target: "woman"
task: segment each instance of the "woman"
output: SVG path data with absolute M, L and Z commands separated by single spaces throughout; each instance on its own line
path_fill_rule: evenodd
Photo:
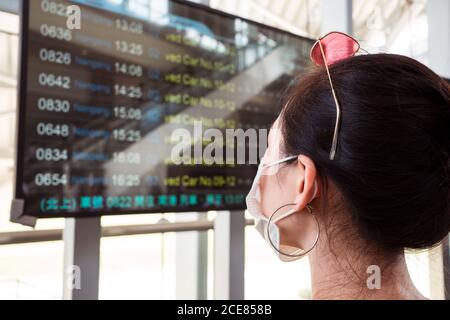
M 355 43 L 346 44 L 347 53 L 341 54 L 339 41 L 334 41 L 343 35 L 334 33 L 318 41 L 313 49 L 312 58 L 321 67 L 303 76 L 287 98 L 285 106 L 270 132 L 268 149 L 262 161 L 247 201 L 249 212 L 255 216 L 257 228 L 282 261 L 292 261 L 308 255 L 311 269 L 313 299 L 424 299 L 410 279 L 404 256 L 404 249 L 422 249 L 437 245 L 450 231 L 449 191 L 450 107 L 450 89 L 448 84 L 428 68 L 413 59 L 389 54 L 353 55 L 357 49 Z

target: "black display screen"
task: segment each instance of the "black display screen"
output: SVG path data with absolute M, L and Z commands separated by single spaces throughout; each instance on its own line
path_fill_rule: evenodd
M 202 158 L 203 153 L 214 140 L 203 134 L 210 128 L 226 136 L 226 130 L 268 129 L 280 111 L 283 94 L 292 82 L 309 64 L 310 40 L 184 1 L 147 0 L 109 1 L 88 0 L 74 1 L 50 0 L 23 1 L 22 32 L 22 50 L 16 181 L 15 197 L 24 201 L 24 215 L 40 217 L 77 217 L 116 214 L 237 210 L 245 208 L 245 197 L 250 187 L 257 168 L 247 155 L 247 163 L 233 163 L 228 161 L 239 143 L 231 144 L 227 141 L 222 145 L 224 162 L 211 163 Z M 180 142 L 173 137 L 177 128 L 193 135 L 193 143 L 177 154 L 190 161 L 174 162 L 174 149 Z M 80 29 L 69 27 L 67 6 L 77 5 L 80 10 Z M 243 141 L 248 152 L 263 145 L 260 139 L 255 146 L 248 137 Z M 215 148 L 214 159 L 221 156 Z

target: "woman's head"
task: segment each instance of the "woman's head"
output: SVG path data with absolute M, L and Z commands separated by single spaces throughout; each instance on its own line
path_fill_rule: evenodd
M 407 248 L 424 248 L 434 245 L 446 236 L 450 229 L 449 187 L 450 183 L 450 90 L 448 84 L 425 66 L 407 57 L 386 54 L 360 55 L 337 63 L 329 67 L 342 112 L 337 151 L 334 161 L 329 159 L 336 117 L 336 110 L 326 72 L 322 69 L 314 70 L 301 78 L 286 100 L 286 105 L 274 127 L 281 133 L 270 136 L 268 155 L 278 143 L 282 155 L 301 155 L 296 162 L 290 164 L 276 175 L 278 184 L 294 188 L 296 202 L 301 207 L 314 200 L 314 182 L 319 184 L 323 214 L 335 212 L 337 206 L 346 208 L 346 220 L 353 225 L 363 239 L 384 248 L 396 249 Z M 342 203 L 333 202 L 328 192 L 331 183 L 341 196 Z M 274 183 L 267 180 L 262 189 L 263 202 Z M 304 178 L 295 179 L 296 175 Z

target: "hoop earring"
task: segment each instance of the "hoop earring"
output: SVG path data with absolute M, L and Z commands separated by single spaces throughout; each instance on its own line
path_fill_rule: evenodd
M 313 208 L 309 203 L 306 207 L 308 211 L 308 213 L 312 215 L 317 226 L 317 235 L 312 246 L 312 247 L 298 255 L 294 254 L 288 254 L 281 251 L 275 246 L 270 237 L 269 229 L 274 216 L 277 212 L 286 207 L 296 205 L 294 204 L 287 204 L 278 208 L 269 218 L 266 230 L 266 235 L 269 241 L 268 241 L 272 248 L 278 253 L 288 257 L 295 258 L 301 258 L 305 256 L 314 249 L 318 242 L 320 234 L 320 229 L 318 220 L 316 216 L 313 212 Z

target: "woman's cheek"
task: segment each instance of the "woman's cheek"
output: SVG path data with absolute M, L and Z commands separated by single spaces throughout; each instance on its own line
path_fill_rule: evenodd
M 278 186 L 278 182 L 275 175 L 271 175 L 269 176 L 262 176 L 260 184 L 261 196 L 261 201 L 263 213 L 268 219 L 278 208 L 285 204 L 283 202 L 284 195 L 283 197 L 282 191 Z

